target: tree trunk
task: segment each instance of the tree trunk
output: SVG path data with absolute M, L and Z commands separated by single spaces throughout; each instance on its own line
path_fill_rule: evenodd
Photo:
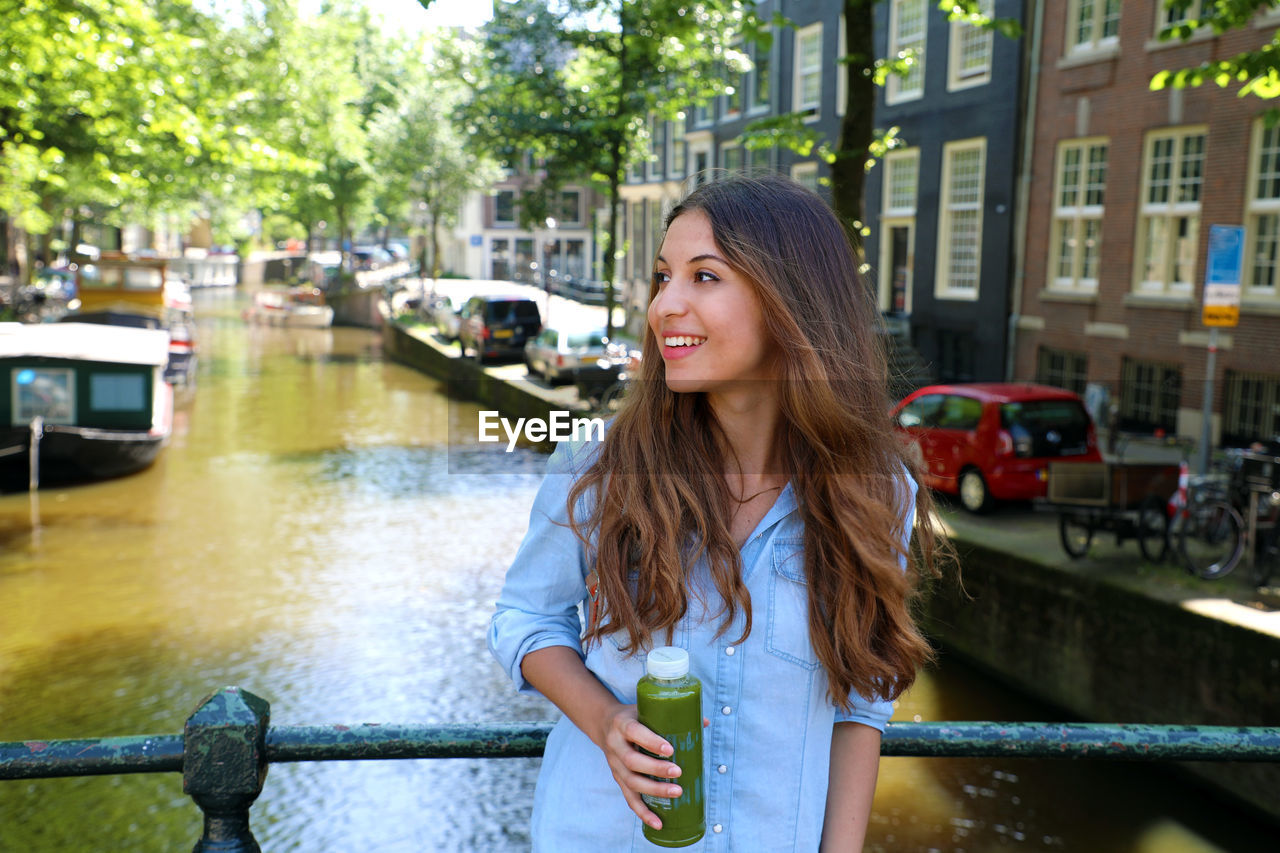
M 874 0 L 844 0 L 847 63 L 842 70 L 846 77 L 847 99 L 840 129 L 839 141 L 831 169 L 833 206 L 840 219 L 856 233 L 863 225 L 863 199 L 866 176 L 866 166 L 873 137 L 873 114 L 877 92 L 872 73 L 874 69 Z
M 431 271 L 433 282 L 439 279 L 441 272 L 441 267 L 439 257 L 439 243 L 438 218 L 433 211 L 430 218 L 431 248 Z
M 620 205 L 620 176 L 622 165 L 621 146 L 619 141 L 614 141 L 611 147 L 611 165 L 609 177 L 608 200 L 609 213 L 603 255 L 603 266 L 602 273 L 605 285 L 606 321 L 606 337 L 612 338 L 614 309 L 616 302 L 615 283 L 616 273 L 616 253 L 619 209 Z

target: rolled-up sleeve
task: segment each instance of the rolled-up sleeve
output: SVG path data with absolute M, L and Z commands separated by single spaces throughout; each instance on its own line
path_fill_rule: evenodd
M 488 631 L 488 644 L 491 652 L 521 692 L 537 693 L 521 674 L 521 662 L 526 654 L 549 646 L 568 646 L 582 655 L 579 605 L 587 596 L 585 577 L 587 573 L 585 553 L 582 543 L 568 525 L 567 496 L 577 472 L 583 470 L 583 448 L 561 444 L 551 456 L 546 475 L 533 503 L 528 530 L 508 572 Z
M 857 722 L 874 728 L 882 732 L 894 709 L 892 701 L 884 700 L 871 701 L 855 693 L 851 694 L 852 708 L 848 713 L 836 708 L 835 722 Z M 905 572 L 907 565 L 907 561 L 916 513 L 916 498 L 918 487 L 914 479 L 908 474 L 904 473 L 903 482 L 905 492 L 902 502 L 902 516 L 904 520 L 903 553 L 900 559 L 900 565 Z

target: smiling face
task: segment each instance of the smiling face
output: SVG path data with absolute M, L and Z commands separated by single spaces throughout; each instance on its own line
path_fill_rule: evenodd
M 717 246 L 708 216 L 696 209 L 678 215 L 669 226 L 655 265 L 654 278 L 657 291 L 648 308 L 648 322 L 660 346 L 668 388 L 676 392 L 727 390 L 735 384 L 774 377 L 773 348 L 764 326 L 760 303 L 755 288 L 726 262 Z

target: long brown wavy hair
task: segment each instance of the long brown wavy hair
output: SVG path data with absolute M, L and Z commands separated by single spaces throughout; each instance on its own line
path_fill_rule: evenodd
M 693 210 L 707 215 L 720 255 L 754 287 L 778 360 L 779 450 L 803 520 L 810 641 L 827 674 L 831 701 L 848 710 L 850 692 L 892 700 L 908 687 L 932 650 L 913 622 L 911 606 L 919 578 L 932 573 L 942 543 L 926 487 L 916 495 L 915 548 L 903 548 L 908 473 L 916 476 L 916 463 L 890 429 L 886 355 L 870 290 L 860 275 L 848 233 L 822 199 L 786 177 L 733 177 L 700 185 L 671 210 L 665 225 Z M 673 393 L 664 382 L 664 364 L 652 329 L 646 327 L 639 378 L 613 421 L 597 457 L 576 482 L 568 498 L 571 525 L 588 548 L 598 582 L 598 617 L 587 627 L 586 643 L 625 630 L 624 652 L 643 648 L 657 632 L 669 637 L 695 597 L 689 571 L 700 556 L 706 556 L 718 601 L 710 605 L 724 635 L 740 611 L 745 615 L 741 641 L 751 630 L 751 599 L 743 581 L 740 555 L 729 528 L 735 502 L 724 476 L 734 462 L 704 393 Z M 591 496 L 587 517 L 576 517 L 573 509 L 583 495 Z

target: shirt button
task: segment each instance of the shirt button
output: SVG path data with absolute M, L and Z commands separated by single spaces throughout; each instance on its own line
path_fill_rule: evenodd
M 712 828 L 714 833 L 721 833 L 723 829 L 722 824 L 715 824 Z
M 730 646 L 726 648 L 725 653 L 730 656 L 734 655 L 736 651 L 735 647 Z
M 718 773 L 723 774 L 727 772 L 727 765 L 722 764 L 717 767 Z
M 730 706 L 726 705 L 726 706 L 722 707 L 721 711 L 723 715 L 730 715 L 732 710 Z

